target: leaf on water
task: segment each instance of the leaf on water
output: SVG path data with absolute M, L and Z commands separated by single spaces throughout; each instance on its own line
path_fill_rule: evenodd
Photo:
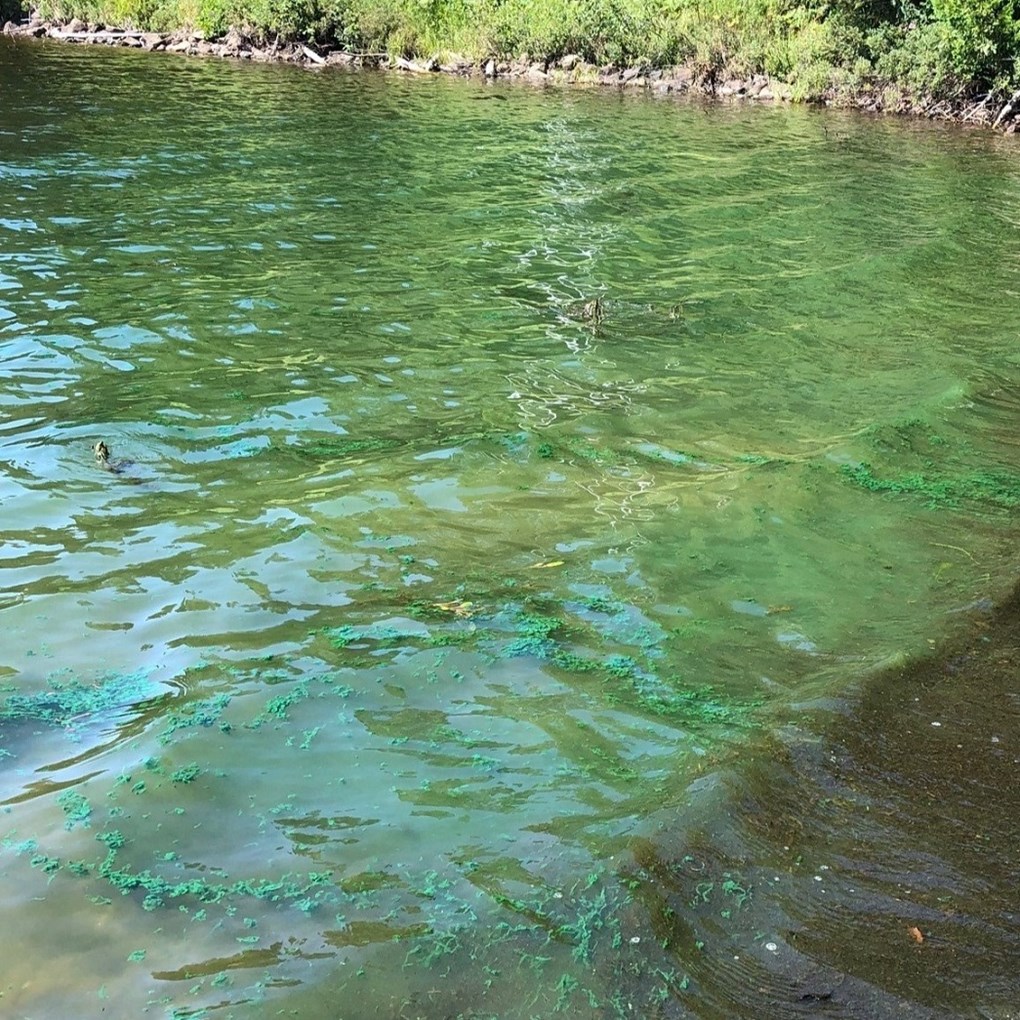
M 565 561 L 559 560 L 552 560 L 554 561 L 539 562 L 531 565 L 529 569 L 555 568 L 563 565 Z
M 779 614 L 793 612 L 794 607 L 790 605 L 779 605 L 775 606 L 769 606 L 766 611 L 767 615 Z
M 432 602 L 431 606 L 442 611 L 450 612 L 459 617 L 470 617 L 473 612 L 473 603 L 469 601 L 457 600 L 446 602 Z
M 916 943 L 920 944 L 924 942 L 924 936 L 920 929 L 915 926 L 908 927 L 908 932 L 915 941 Z

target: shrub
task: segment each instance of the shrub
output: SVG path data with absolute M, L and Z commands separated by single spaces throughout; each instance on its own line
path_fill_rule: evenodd
M 1005 90 L 1017 81 L 1020 50 L 1020 0 L 932 0 L 935 18 L 947 31 L 947 38 L 954 71 L 960 79 L 970 79 L 994 89 Z

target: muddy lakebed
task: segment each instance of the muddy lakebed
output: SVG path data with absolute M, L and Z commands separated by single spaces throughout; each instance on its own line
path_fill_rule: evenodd
M 0 621 L 0 898 L 8 923 L 0 980 L 4 1016 L 339 1017 L 1014 1017 L 1016 1012 L 1018 703 L 1015 608 L 1020 181 L 1013 139 L 785 108 L 736 109 L 642 98 L 244 65 L 0 40 L 0 462 Z

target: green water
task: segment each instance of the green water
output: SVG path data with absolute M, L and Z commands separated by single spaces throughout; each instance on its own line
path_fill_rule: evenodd
M 665 875 L 647 847 L 738 816 L 729 778 L 768 760 L 797 713 L 823 710 L 883 665 L 917 655 L 1010 585 L 1020 478 L 1017 460 L 1020 181 L 1015 144 L 984 135 L 780 109 L 707 108 L 626 97 L 262 68 L 11 43 L 0 47 L 0 535 L 0 683 L 0 903 L 17 927 L 0 964 L 0 1007 L 10 1016 L 754 1016 L 753 979 L 726 962 L 735 946 L 771 946 L 750 869 L 694 860 L 680 911 L 657 900 Z M 89 447 L 109 443 L 118 471 L 97 465 Z M 584 312 L 599 297 L 603 322 Z

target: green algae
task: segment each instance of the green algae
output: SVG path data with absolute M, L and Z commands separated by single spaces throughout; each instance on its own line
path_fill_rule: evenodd
M 79 824 L 85 827 L 89 827 L 92 808 L 87 799 L 80 794 L 72 790 L 67 790 L 58 796 L 57 802 L 65 814 L 65 828 L 70 830 Z
M 0 705 L 0 722 L 25 720 L 45 723 L 64 728 L 72 733 L 100 719 L 107 719 L 119 712 L 159 695 L 160 689 L 151 679 L 147 671 L 138 671 L 131 673 L 109 673 L 91 684 L 76 678 L 67 679 L 51 678 L 45 689 L 32 693 L 11 692 Z
M 188 784 L 192 782 L 201 774 L 202 770 L 196 762 L 191 764 L 177 769 L 172 772 L 169 777 L 171 782 L 179 784 Z
M 867 459 L 841 465 L 838 471 L 843 479 L 869 492 L 915 498 L 928 510 L 959 510 L 963 508 L 1008 511 L 1020 506 L 1020 473 L 1001 467 L 974 465 L 978 456 L 968 440 L 951 440 L 922 418 L 913 417 L 873 426 L 864 435 L 874 451 L 881 455 L 884 466 L 879 468 Z
M 854 465 L 841 465 L 840 472 L 844 478 L 867 491 L 878 493 L 917 496 L 928 509 L 958 509 L 967 504 L 978 505 L 999 510 L 1012 510 L 1020 505 L 1020 474 L 1002 470 L 978 470 L 957 474 L 912 472 L 889 478 L 878 477 L 870 464 L 866 462 Z
M 596 687 L 602 703 L 680 724 L 742 725 L 748 718 L 746 707 L 718 701 L 707 688 L 691 690 L 677 677 L 660 678 L 653 659 L 665 638 L 641 625 L 630 627 L 626 637 L 634 642 L 632 654 L 614 649 L 616 642 L 601 631 L 602 619 L 624 617 L 632 610 L 624 603 L 596 595 L 576 603 L 540 594 L 507 604 L 489 595 L 490 610 L 469 622 L 436 614 L 427 633 L 401 627 L 353 623 L 314 632 L 325 635 L 337 668 L 359 670 L 359 644 L 429 651 L 438 635 L 458 635 L 449 648 L 436 652 L 432 670 L 440 669 L 453 649 L 508 658 L 531 656 L 552 672 Z M 68 861 L 35 846 L 29 855 L 29 865 L 53 880 L 62 875 L 103 883 L 112 896 L 128 897 L 141 911 L 188 910 L 197 917 L 214 908 L 228 916 L 247 900 L 310 915 L 322 909 L 386 913 L 386 890 L 394 886 L 390 880 L 360 885 L 321 868 L 279 876 L 230 877 L 186 865 L 176 850 L 151 850 L 141 862 L 131 860 L 146 842 L 137 820 L 98 833 L 105 855 Z M 238 724 L 249 713 L 244 729 L 252 735 L 265 727 L 290 730 L 286 743 L 311 751 L 323 725 L 307 725 L 305 704 L 318 698 L 350 698 L 355 689 L 330 672 L 298 679 L 267 671 L 262 677 L 263 691 L 251 716 L 250 699 L 224 694 L 180 705 L 157 733 L 160 745 L 193 739 L 197 734 Z M 595 965 L 606 946 L 620 948 L 622 938 L 617 909 L 604 887 L 569 892 L 569 909 L 548 890 L 532 902 L 491 889 L 492 903 L 513 912 L 521 922 L 494 930 L 493 938 L 530 945 L 536 927 L 550 942 L 565 946 L 570 960 L 581 969 Z M 480 781 L 491 782 L 507 768 L 503 759 L 490 751 L 482 733 L 451 726 L 441 711 L 423 720 L 420 711 L 373 713 L 359 709 L 358 718 L 374 732 L 387 735 L 394 746 L 427 746 L 436 761 L 471 770 Z M 437 921 L 415 921 L 394 930 L 413 940 L 413 959 L 428 967 L 456 955 L 478 938 L 474 920 L 455 931 L 431 929 L 447 913 L 477 918 L 476 905 L 456 892 L 452 877 L 432 871 L 408 880 L 408 891 L 431 905 Z M 562 728 L 563 737 L 577 744 L 576 768 L 622 789 L 639 782 L 641 771 L 620 756 L 613 743 L 585 725 Z M 111 791 L 127 788 L 150 799 L 170 787 L 191 785 L 209 766 L 198 761 L 175 768 L 151 755 L 139 763 L 151 780 L 133 782 L 127 769 L 111 779 Z M 474 796 L 465 780 L 423 783 L 417 802 L 423 807 L 453 804 Z M 60 801 L 67 818 L 86 826 L 92 811 L 80 793 Z M 485 796 L 489 808 L 513 804 L 511 789 L 487 788 Z M 436 756 L 441 748 L 453 744 L 467 752 L 462 758 Z M 276 818 L 294 812 L 289 799 L 265 814 Z M 575 991 L 587 1001 L 601 994 L 579 981 Z M 528 966 L 542 967 L 541 954 L 530 954 Z M 594 617 L 586 620 L 575 613 L 579 604 Z M 383 923 L 361 915 L 355 925 Z M 461 675 L 446 664 L 451 680 Z
M 210 727 L 220 723 L 222 715 L 231 703 L 231 696 L 224 693 L 213 697 L 199 700 L 183 706 L 180 710 L 167 715 L 165 727 L 159 737 L 160 742 L 164 744 L 168 743 L 183 731 L 195 728 Z
M 340 438 L 321 439 L 292 447 L 298 454 L 315 459 L 345 459 L 357 454 L 391 451 L 401 445 L 399 440 L 382 437 L 353 438 L 339 437 Z

